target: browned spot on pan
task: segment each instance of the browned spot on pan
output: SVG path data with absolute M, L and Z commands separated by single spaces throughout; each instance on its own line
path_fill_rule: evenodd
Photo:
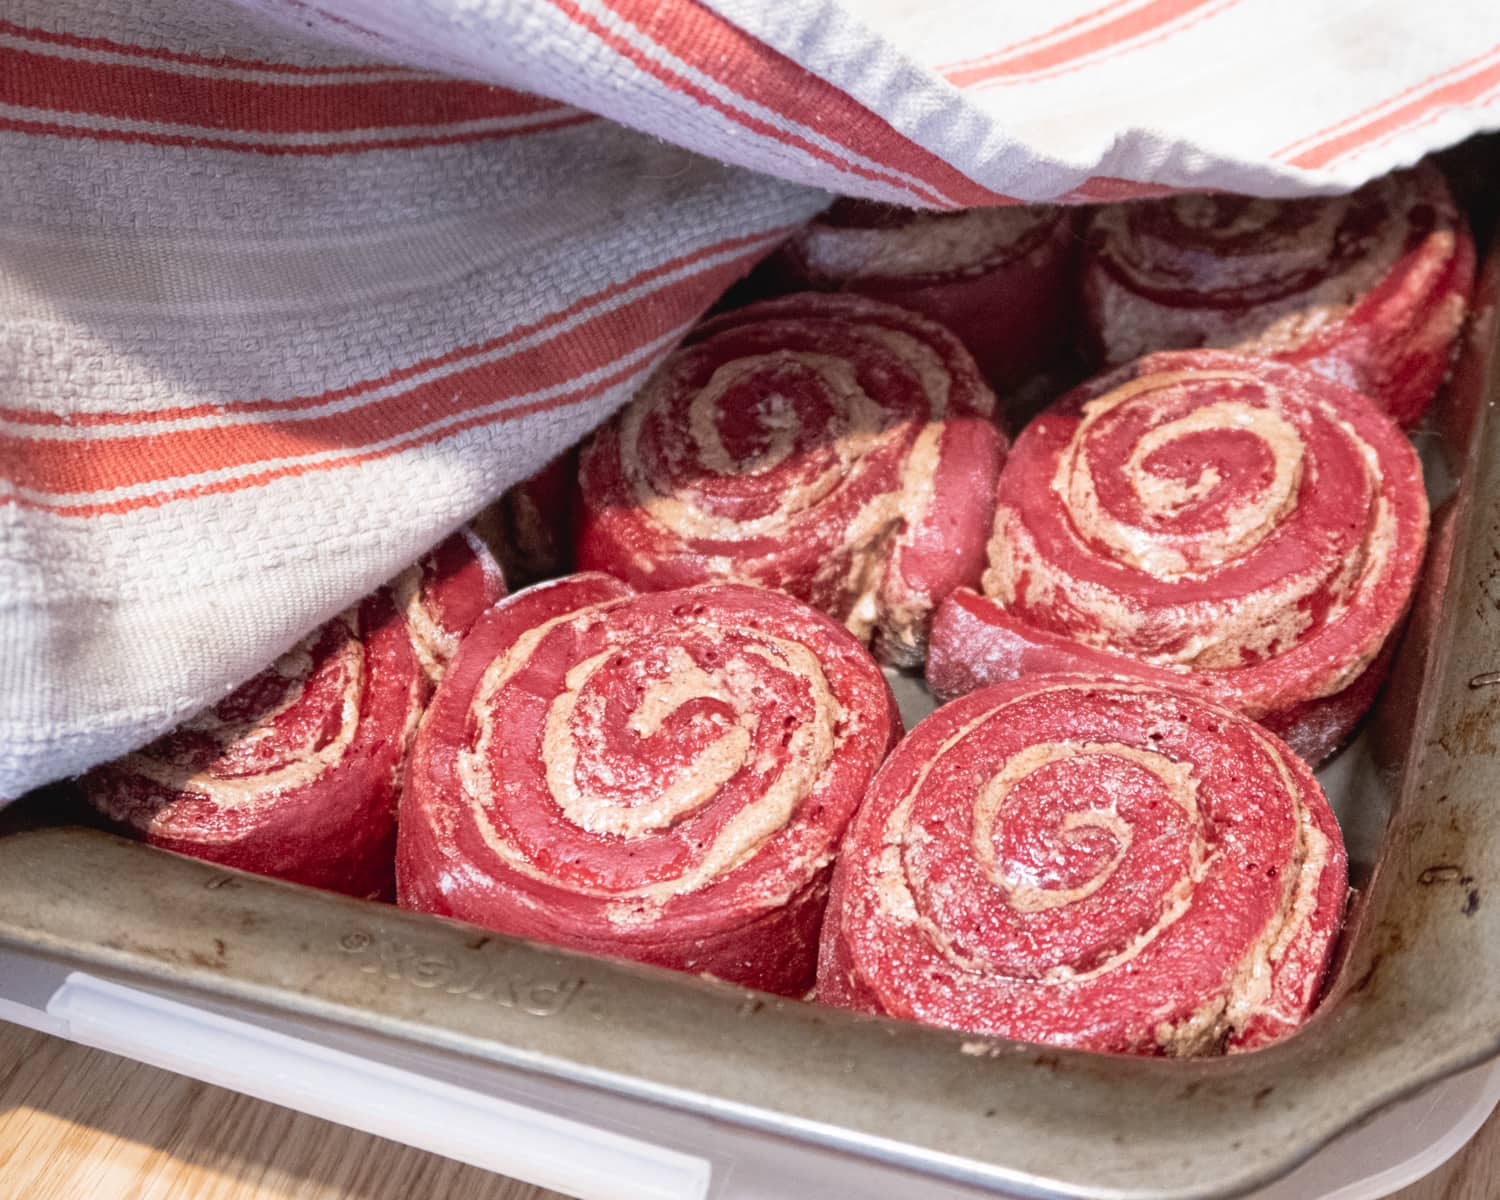
M 1499 749 L 1491 738 L 1500 722 L 1500 714 L 1495 703 L 1491 701 L 1470 709 L 1440 733 L 1439 743 L 1446 752 L 1455 756 L 1474 754 L 1494 755 Z M 1500 698 L 1500 691 L 1488 691 L 1484 694 Z

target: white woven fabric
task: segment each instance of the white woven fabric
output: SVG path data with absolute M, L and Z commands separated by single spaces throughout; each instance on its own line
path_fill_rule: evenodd
M 228 690 L 610 413 L 719 292 L 836 191 L 935 206 L 1117 196 L 1207 186 L 1276 194 L 1345 187 L 1500 121 L 1500 6 L 1463 0 L 1432 10 L 1396 0 L 1295 7 L 1290 0 L 1130 0 L 1002 5 L 658 0 L 158 0 L 0 0 L 0 800 L 85 768 L 152 738 Z

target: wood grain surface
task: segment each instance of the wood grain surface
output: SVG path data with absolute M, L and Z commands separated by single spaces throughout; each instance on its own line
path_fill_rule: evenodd
M 426 1200 L 568 1200 L 559 1195 L 176 1075 L 0 1022 L 0 1198 L 13 1200 Z M 1430 1177 L 1398 1194 L 1397 1200 L 1493 1200 L 1500 1195 L 1500 1117 L 1497 1113 L 1467 1148 Z

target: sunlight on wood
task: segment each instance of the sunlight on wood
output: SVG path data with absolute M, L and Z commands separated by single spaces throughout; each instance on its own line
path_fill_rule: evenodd
M 32 1200 L 284 1200 L 403 1200 L 428 1196 L 451 1200 L 563 1200 L 567 1198 L 448 1160 L 120 1058 L 0 1022 L 0 1193 Z

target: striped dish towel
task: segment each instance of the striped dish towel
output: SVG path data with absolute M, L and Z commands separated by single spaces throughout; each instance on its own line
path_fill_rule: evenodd
M 0 800 L 126 752 L 213 701 L 608 415 L 722 290 L 837 191 L 932 208 L 1047 200 L 1092 201 L 1203 187 L 1283 195 L 1345 188 L 1500 121 L 1500 8 L 1490 0 L 1450 0 L 1439 8 L 1396 0 L 1041 0 L 981 7 L 957 0 L 316 0 L 0 0 Z

